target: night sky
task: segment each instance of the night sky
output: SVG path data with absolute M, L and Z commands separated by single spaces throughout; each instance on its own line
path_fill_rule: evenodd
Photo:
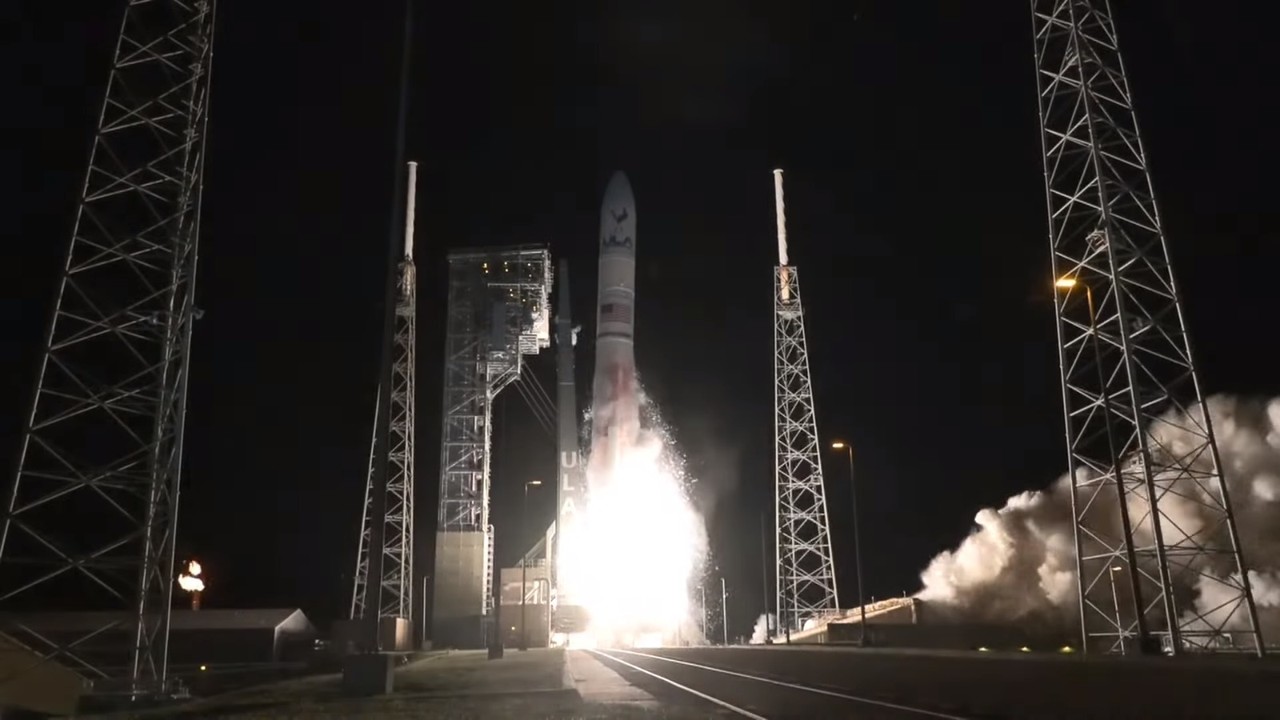
M 407 143 L 409 158 L 419 160 L 419 573 L 430 570 L 437 478 L 446 249 L 542 242 L 571 263 L 574 313 L 593 335 L 598 211 L 604 183 L 615 168 L 628 172 L 638 203 L 637 366 L 688 460 L 715 554 L 731 593 L 730 632 L 746 634 L 762 606 L 759 517 L 773 508 L 772 267 L 776 260 L 771 168 L 785 167 L 791 259 L 800 269 L 820 435 L 852 441 L 858 457 L 867 594 L 880 597 L 918 590 L 917 575 L 932 556 L 964 538 L 978 509 L 1051 482 L 1065 467 L 1028 3 L 855 2 L 825 3 L 416 3 Z M 399 3 L 223 2 L 219 8 L 198 296 L 205 314 L 196 327 L 179 548 L 208 567 L 207 606 L 301 606 L 320 624 L 344 612 L 349 600 L 377 374 L 386 252 L 397 166 L 394 135 L 403 11 Z M 1280 395 L 1274 355 L 1275 267 L 1280 260 L 1274 52 L 1253 3 L 1128 2 L 1118 13 L 1120 36 L 1206 390 Z M 0 172 L 0 456 L 9 479 L 123 2 L 68 5 L 26 0 L 3 9 L 4 154 Z M 521 484 L 554 475 L 554 446 L 512 390 L 496 411 L 493 504 L 501 562 L 517 558 Z M 854 593 L 847 469 L 836 454 L 825 465 L 836 561 L 846 604 Z M 529 512 L 541 525 L 551 519 L 553 492 L 534 491 Z M 553 394 L 553 355 L 547 350 L 530 367 Z M 581 403 L 590 385 L 591 343 L 577 355 Z

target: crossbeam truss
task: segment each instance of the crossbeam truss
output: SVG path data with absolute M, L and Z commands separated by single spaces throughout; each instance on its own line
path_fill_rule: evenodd
M 385 508 L 382 533 L 376 537 L 373 531 L 378 507 L 374 495 L 378 444 L 376 434 L 379 407 L 375 407 L 374 437 L 371 442 L 371 452 L 350 615 L 352 619 L 372 616 L 368 603 L 370 560 L 373 544 L 381 540 L 381 590 L 377 617 L 410 618 L 413 607 L 414 459 L 415 455 L 416 271 L 412 258 L 403 258 L 399 266 L 397 303 L 395 313 L 391 383 L 389 435 Z
M 1242 650 L 1263 652 L 1257 618 L 1212 426 L 1197 379 L 1182 308 L 1157 210 L 1109 3 L 1105 0 L 1031 0 L 1053 271 L 1058 290 L 1055 303 L 1078 561 L 1081 623 L 1086 651 L 1095 652 Z
M 168 692 L 167 650 L 192 323 L 197 315 L 194 296 L 214 20 L 214 1 L 132 0 L 126 7 L 37 381 L 37 390 L 21 444 L 16 478 L 0 531 L 0 604 L 7 610 L 114 610 L 101 627 L 56 637 L 9 627 L 5 629 L 39 654 L 65 664 L 94 683 L 94 691 L 148 695 Z
M 800 630 L 806 620 L 825 617 L 835 612 L 839 607 L 826 505 L 819 438 L 817 432 L 797 269 L 793 266 L 777 266 L 774 275 L 774 320 L 776 503 L 775 507 L 777 595 L 780 629 Z

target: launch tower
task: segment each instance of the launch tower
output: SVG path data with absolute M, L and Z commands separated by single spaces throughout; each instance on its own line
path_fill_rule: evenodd
M 817 432 L 797 269 L 788 263 L 781 170 L 774 170 L 779 259 L 774 275 L 774 303 L 776 554 L 777 598 L 780 631 L 799 630 L 805 620 L 833 614 L 839 607 L 825 497 L 819 438 Z
M 1085 648 L 1089 652 L 1244 650 L 1263 653 L 1257 617 L 1209 415 L 1199 385 L 1168 249 L 1158 213 L 1108 0 L 1032 0 L 1032 12 L 1052 263 L 1057 291 L 1055 305 L 1078 563 L 1081 622 Z M 1211 588 L 1215 600 L 1211 610 L 1173 592 L 1177 584 Z M 1186 522 L 1186 504 L 1209 521 L 1199 528 Z M 1174 426 L 1168 412 L 1189 419 Z
M 484 620 L 495 610 L 491 583 L 493 564 L 493 531 L 489 521 L 490 451 L 493 401 L 500 391 L 520 376 L 524 355 L 533 355 L 550 345 L 551 323 L 550 295 L 553 276 L 548 249 L 544 246 L 524 246 L 450 252 L 448 257 L 449 273 L 448 309 L 445 346 L 440 488 L 435 555 L 432 636 L 435 647 L 483 647 Z
M 398 267 L 390 390 L 389 443 L 379 444 L 377 435 L 380 406 L 375 408 L 374 430 L 351 606 L 351 620 L 376 617 L 380 627 L 386 618 L 410 620 L 413 609 L 414 458 L 415 454 L 416 271 L 413 257 L 416 180 L 416 163 L 411 161 L 408 165 L 408 194 L 406 207 L 404 253 Z M 385 497 L 378 498 L 376 464 L 386 463 Z M 370 598 L 370 573 L 378 576 L 380 587 Z M 380 549 L 380 561 L 371 562 L 371 555 Z M 378 404 L 384 394 L 378 393 Z M 380 448 L 386 454 L 379 458 Z M 376 611 L 369 603 L 377 603 Z
M 168 693 L 167 652 L 190 353 L 201 204 L 215 7 L 214 0 L 177 1 L 131 0 L 125 10 L 39 372 L 35 397 L 24 430 L 16 477 L 0 531 L 0 604 L 6 611 L 45 610 L 103 611 L 84 629 L 53 636 L 7 625 L 2 630 L 30 650 L 81 673 L 95 692 L 120 692 L 135 698 Z

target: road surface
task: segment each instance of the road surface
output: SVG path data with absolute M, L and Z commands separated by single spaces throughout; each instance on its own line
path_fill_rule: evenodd
M 780 720 L 787 718 L 837 718 L 903 720 L 938 718 L 1101 718 L 1280 717 L 1274 704 L 1274 688 L 1280 687 L 1280 663 L 1252 658 L 1088 658 L 1072 655 L 923 652 L 827 647 L 766 647 L 684 648 L 585 651 L 630 684 L 651 698 L 651 704 L 632 697 L 625 701 L 636 705 L 656 704 L 682 714 Z

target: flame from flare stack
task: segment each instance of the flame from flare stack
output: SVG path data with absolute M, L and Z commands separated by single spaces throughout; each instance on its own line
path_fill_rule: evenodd
M 181 589 L 185 591 L 194 593 L 203 591 L 205 587 L 203 579 L 199 577 L 202 571 L 200 564 L 197 561 L 193 560 L 188 563 L 187 573 L 181 574 L 178 579 L 178 583 Z

